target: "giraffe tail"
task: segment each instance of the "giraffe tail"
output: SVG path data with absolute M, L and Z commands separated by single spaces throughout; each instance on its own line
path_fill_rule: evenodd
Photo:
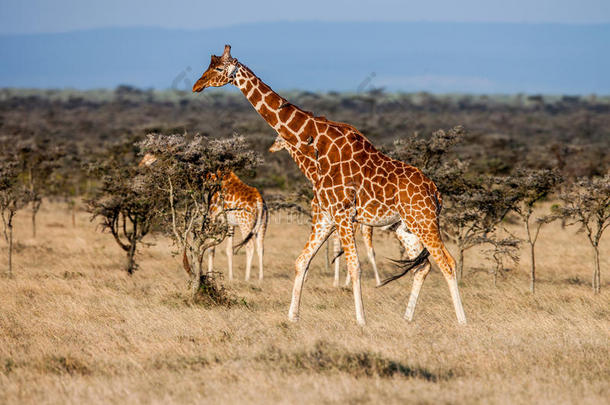
M 246 244 L 261 230 L 264 232 L 266 229 L 268 221 L 268 212 L 267 207 L 265 202 L 261 196 L 261 201 L 257 204 L 257 208 L 258 216 L 254 222 L 252 227 L 248 233 L 241 242 L 234 246 L 233 251 L 235 255 L 239 250 L 242 247 Z
M 391 259 L 402 271 L 402 272 L 389 277 L 381 281 L 381 283 L 375 287 L 380 287 L 385 285 L 404 276 L 411 270 L 421 265 L 427 261 L 429 256 L 428 250 L 424 248 L 415 259 L 411 259 L 397 260 Z
M 344 251 L 341 247 L 341 249 L 333 258 L 331 262 L 331 264 L 335 264 L 334 263 L 338 258 L 344 254 Z

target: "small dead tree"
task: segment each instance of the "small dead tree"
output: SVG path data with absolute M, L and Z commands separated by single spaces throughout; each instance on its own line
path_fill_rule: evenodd
M 561 205 L 554 207 L 555 215 L 565 220 L 567 225 L 576 224 L 580 225 L 580 231 L 584 232 L 593 250 L 594 256 L 594 270 L 592 280 L 592 287 L 595 294 L 600 293 L 601 285 L 601 277 L 599 243 L 604 231 L 610 226 L 610 172 L 603 177 L 581 178 L 565 189 L 560 195 Z
M 554 219 L 550 216 L 545 216 L 537 218 L 532 218 L 536 204 L 548 196 L 555 188 L 560 181 L 560 177 L 558 172 L 550 170 L 536 170 L 520 169 L 514 176 L 509 176 L 506 180 L 510 188 L 511 192 L 516 194 L 518 202 L 514 205 L 513 210 L 517 215 L 523 224 L 526 232 L 526 237 L 525 241 L 529 244 L 531 264 L 530 269 L 530 292 L 535 294 L 536 270 L 535 246 L 542 227 Z
M 519 260 L 518 252 L 519 248 L 520 240 L 516 238 L 510 237 L 501 238 L 496 235 L 492 235 L 491 237 L 486 237 L 480 242 L 489 246 L 489 248 L 484 250 L 484 252 L 493 266 L 489 272 L 492 274 L 494 287 L 497 287 L 498 276 L 502 274 L 506 269 L 507 263 L 517 264 Z
M 234 137 L 227 139 L 210 139 L 200 136 L 150 134 L 140 145 L 145 153 L 149 153 L 155 156 L 157 161 L 146 170 L 148 181 L 157 186 L 155 198 L 163 202 L 158 209 L 161 229 L 170 236 L 177 249 L 175 253 L 182 255 L 183 266 L 190 278 L 193 299 L 201 287 L 208 285 L 210 280 L 203 273 L 202 259 L 208 249 L 221 243 L 226 237 L 229 231 L 225 213 L 221 213 L 223 220 L 212 213 L 213 196 L 222 197 L 220 180 L 225 172 L 250 169 L 258 162 L 258 158 L 247 146 L 242 137 Z
M 2 218 L 3 232 L 4 238 L 8 246 L 8 266 L 7 273 L 9 277 L 12 277 L 13 231 L 13 221 L 16 213 L 27 205 L 30 201 L 31 197 L 29 191 L 20 180 L 21 171 L 19 166 L 19 162 L 15 155 L 6 154 L 0 157 L 0 214 Z

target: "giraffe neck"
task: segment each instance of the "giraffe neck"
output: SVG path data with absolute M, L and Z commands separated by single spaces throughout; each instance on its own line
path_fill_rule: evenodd
M 287 101 L 275 92 L 259 78 L 246 66 L 239 63 L 233 84 L 238 87 L 259 114 L 286 142 L 286 148 L 295 162 L 310 182 L 315 183 L 316 174 L 315 153 L 311 143 L 311 134 L 315 132 L 316 128 L 313 121 L 313 114 L 302 110 Z
M 303 111 L 286 100 L 274 91 L 258 77 L 246 66 L 239 63 L 233 84 L 241 90 L 244 95 L 260 115 L 287 143 L 298 149 L 300 149 L 308 143 L 306 139 L 301 139 L 301 137 L 308 138 L 304 134 L 311 131 L 304 131 L 308 118 L 314 118 L 311 113 Z
M 315 160 L 315 156 L 310 156 L 300 152 L 297 149 L 291 145 L 287 145 L 286 149 L 297 165 L 302 172 L 311 183 L 315 185 L 317 181 L 317 172 Z

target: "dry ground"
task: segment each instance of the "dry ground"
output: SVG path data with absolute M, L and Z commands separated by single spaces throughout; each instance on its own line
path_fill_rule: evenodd
M 527 292 L 527 257 L 494 288 L 489 274 L 481 273 L 467 275 L 461 290 L 469 325 L 457 326 L 447 288 L 440 274 L 433 270 L 423 288 L 413 324 L 402 319 L 411 282 L 411 276 L 376 290 L 368 263 L 364 262 L 364 299 L 368 325 L 362 329 L 355 324 L 351 291 L 334 289 L 321 259 L 314 261 L 304 291 L 300 324 L 289 324 L 286 318 L 293 274 L 293 261 L 305 240 L 309 227 L 272 219 L 266 243 L 266 277 L 263 283 L 236 281 L 229 286 L 239 303 L 228 309 L 195 307 L 186 300 L 186 278 L 166 241 L 158 238 L 156 245 L 140 252 L 141 269 L 131 278 L 120 270 L 123 258 L 110 236 L 98 233 L 82 212 L 74 229 L 62 205 L 46 204 L 39 216 L 39 237 L 34 241 L 29 235 L 28 217 L 20 214 L 15 237 L 19 240 L 14 278 L 0 278 L 0 403 L 337 403 L 607 403 L 610 396 L 610 285 L 602 280 L 602 295 L 593 296 L 589 283 L 593 258 L 583 236 L 554 224 L 543 230 L 538 248 L 540 284 L 535 298 Z M 382 273 L 387 274 L 393 270 L 383 257 L 397 257 L 395 240 L 377 234 L 376 243 Z M 610 238 L 607 234 L 603 246 L 602 278 L 608 279 L 610 264 Z M 480 266 L 481 255 L 473 251 L 466 267 Z M 243 251 L 236 260 L 238 276 L 243 276 Z M 226 261 L 222 252 L 217 253 L 217 268 L 223 269 Z M 6 249 L 3 242 L 1 248 L 3 271 Z

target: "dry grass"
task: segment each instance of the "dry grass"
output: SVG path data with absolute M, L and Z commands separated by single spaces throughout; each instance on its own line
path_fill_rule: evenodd
M 131 277 L 120 270 L 123 256 L 110 236 L 97 233 L 85 214 L 79 215 L 77 227 L 73 229 L 62 206 L 46 204 L 40 215 L 39 238 L 30 239 L 27 216 L 20 215 L 16 235 L 19 241 L 14 279 L 0 278 L 0 403 L 272 403 L 381 403 L 607 403 L 610 393 L 610 286 L 602 281 L 602 295 L 593 296 L 590 286 L 592 256 L 583 236 L 553 224 L 543 230 L 538 248 L 540 284 L 535 298 L 527 292 L 527 258 L 494 288 L 490 276 L 481 272 L 467 276 L 461 289 L 469 324 L 464 327 L 457 326 L 446 285 L 438 272 L 433 271 L 424 285 L 413 324 L 402 319 L 411 282 L 409 277 L 376 290 L 368 264 L 364 262 L 364 300 L 369 325 L 362 329 L 355 324 L 351 291 L 331 288 L 332 281 L 319 258 L 314 261 L 305 287 L 300 324 L 289 324 L 286 319 L 292 281 L 294 260 L 306 238 L 308 227 L 271 222 L 266 245 L 266 278 L 263 283 L 237 281 L 228 286 L 238 303 L 227 308 L 192 305 L 186 298 L 186 278 L 165 239 L 140 254 L 141 270 Z M 382 257 L 397 257 L 395 241 L 377 234 L 377 250 L 384 275 L 393 270 Z M 610 268 L 610 236 L 603 243 L 603 269 Z M 236 258 L 237 274 L 243 276 L 243 252 Z M 466 266 L 477 267 L 481 257 L 474 252 Z M 217 269 L 225 268 L 224 254 L 217 254 Z

